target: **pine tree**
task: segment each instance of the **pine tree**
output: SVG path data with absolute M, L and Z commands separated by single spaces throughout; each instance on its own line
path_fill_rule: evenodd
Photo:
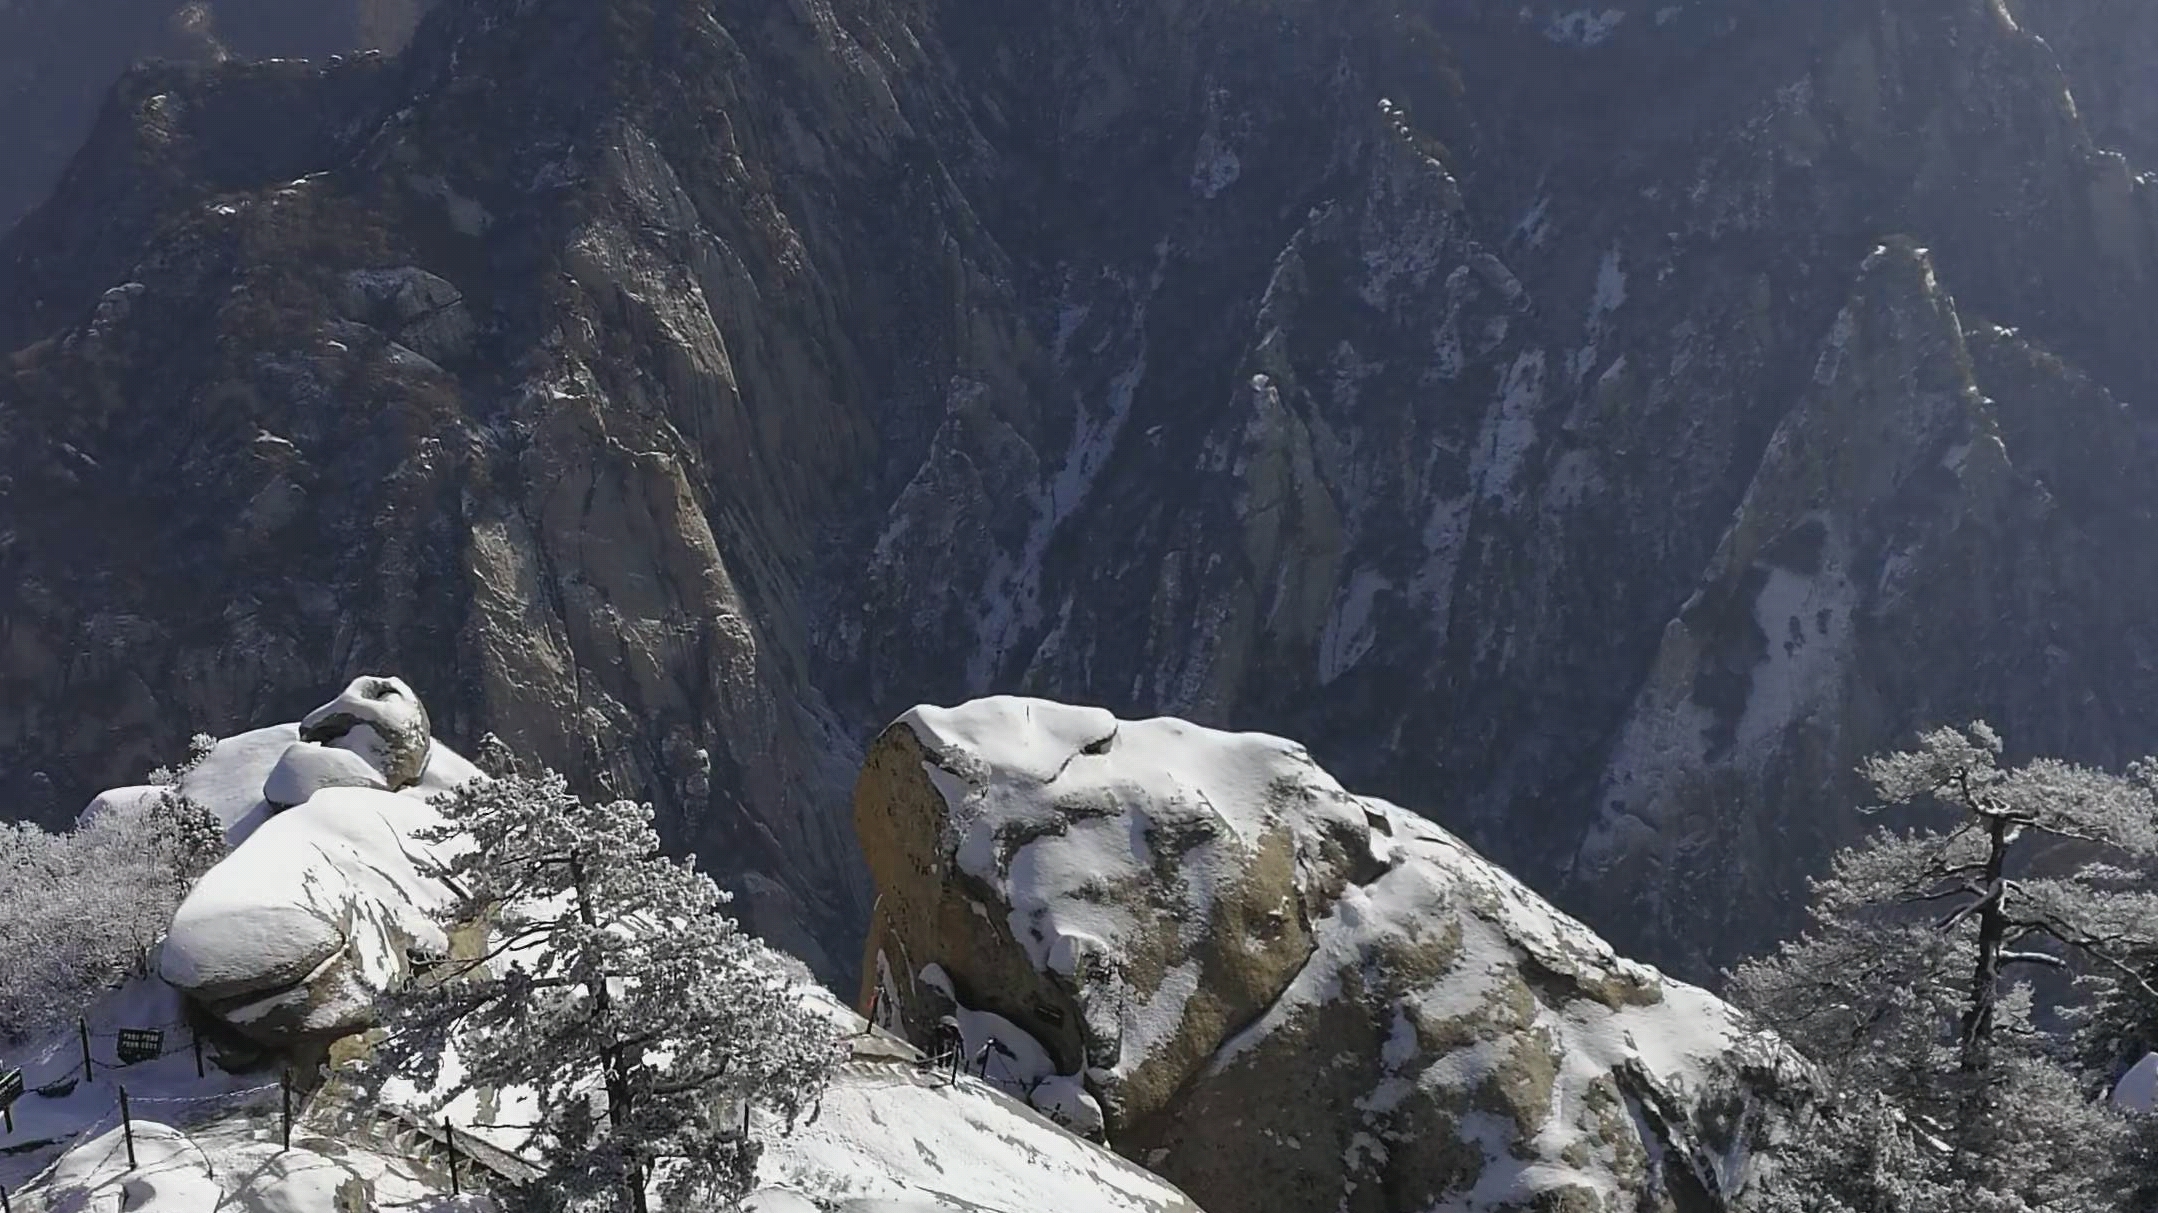
M 1862 768 L 1883 804 L 1931 810 L 1944 819 L 1936 828 L 1878 833 L 1837 857 L 1828 876 L 1815 884 L 1810 929 L 1774 954 L 1739 967 L 1731 995 L 1825 1068 L 1855 1109 L 1880 1104 L 1900 1110 L 1889 1116 L 1843 1110 L 1839 1132 L 1820 1134 L 1801 1151 L 1819 1171 L 1818 1190 L 1790 1209 L 2047 1211 L 2112 1210 L 2121 1185 L 2128 1126 L 2098 1099 L 2106 1084 L 2076 1067 L 2063 1030 L 2090 1005 L 2113 1008 L 2116 1020 L 2158 1004 L 2146 961 L 2158 936 L 2158 898 L 2148 890 L 2158 859 L 2158 805 L 2148 764 L 2119 777 L 2046 758 L 2003 769 L 1999 736 L 1983 724 L 1928 733 L 1917 749 L 1874 759 Z M 1909 1173 L 1893 1200 L 1860 1192 L 1867 1167 L 1837 1161 L 1851 1151 L 1902 1157 Z
M 748 1129 L 750 1107 L 777 1114 L 789 1127 L 814 1104 L 836 1059 L 838 1027 L 812 1009 L 782 958 L 745 934 L 722 912 L 727 896 L 693 866 L 661 856 L 649 805 L 584 803 L 555 773 L 505 771 L 439 800 L 447 823 L 439 840 L 466 842 L 445 875 L 461 896 L 449 922 L 487 924 L 492 942 L 481 954 L 447 966 L 395 1008 L 374 1069 L 378 1081 L 396 1073 L 434 1089 L 445 1052 L 454 1047 L 461 1075 L 439 1098 L 444 1102 L 465 1090 L 523 1088 L 536 1091 L 551 1164 L 547 1175 L 519 1195 L 525 1208 L 629 1207 L 643 1213 L 650 1185 L 668 1210 L 721 1209 L 748 1190 L 760 1147 Z

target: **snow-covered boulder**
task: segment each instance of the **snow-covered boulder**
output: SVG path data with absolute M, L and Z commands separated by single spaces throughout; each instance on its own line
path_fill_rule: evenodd
M 326 1040 L 371 1025 L 378 996 L 406 981 L 411 951 L 440 952 L 446 944 L 430 913 L 448 902 L 450 894 L 431 874 L 435 846 L 419 836 L 441 822 L 429 800 L 479 775 L 473 764 L 429 736 L 427 710 L 399 678 L 363 677 L 300 723 L 263 727 L 222 740 L 181 780 L 181 789 L 225 821 L 233 851 L 200 881 L 176 911 L 162 954 L 162 976 L 230 1023 L 267 1045 Z M 140 789 L 120 789 L 106 798 L 144 794 Z
M 133 1125 L 135 1168 L 128 1167 L 123 1131 L 118 1125 L 79 1144 L 60 1157 L 38 1186 L 44 1207 L 52 1213 L 89 1213 L 93 1209 L 119 1207 L 137 1213 L 192 1213 L 220 1206 L 224 1195 L 197 1147 L 178 1129 L 150 1120 L 139 1120 Z
M 415 692 L 401 678 L 365 676 L 355 679 L 339 697 L 309 713 L 301 722 L 300 739 L 352 751 L 379 772 L 392 791 L 419 783 L 427 768 L 431 746 L 431 725 L 426 709 Z
M 1039 1043 L 1045 1073 L 1013 1075 L 1010 1086 L 1048 1110 L 1073 1109 L 1075 1087 L 1099 1105 L 1111 1144 L 1174 1181 L 1217 1213 L 1384 1213 L 1405 1208 L 1476 1210 L 1693 1210 L 1743 1186 L 1808 1083 L 1802 1063 L 1709 994 L 1631 962 L 1436 825 L 1388 803 L 1350 795 L 1290 741 L 1003 697 L 905 715 L 872 748 L 856 791 L 857 822 L 880 896 L 868 948 L 864 995 L 884 1022 L 924 1045 L 957 1026 L 971 1063 L 991 1041 L 1021 1033 Z
M 361 788 L 385 791 L 390 790 L 381 773 L 365 759 L 349 750 L 307 742 L 295 742 L 286 749 L 265 779 L 262 794 L 264 801 L 274 809 L 283 810 L 304 803 L 320 791 L 335 787 Z
M 13 1206 L 51 1213 L 108 1213 L 116 1207 L 130 1213 L 367 1213 L 379 1209 L 425 1210 L 429 1213 L 484 1213 L 497 1207 L 486 1197 L 453 1198 L 438 1168 L 369 1143 L 325 1140 L 302 1131 L 290 1149 L 261 1127 L 277 1115 L 274 1090 L 268 1102 L 252 1106 L 213 1105 L 205 1117 L 157 1119 L 188 1107 L 187 1099 L 143 1103 L 163 1111 L 136 1115 L 133 1125 L 136 1166 L 130 1168 L 121 1128 L 97 1129 L 75 1141 L 45 1170 L 11 1193 Z
M 430 847 L 418 837 L 441 820 L 424 799 L 369 789 L 330 788 L 260 824 L 244 843 L 202 878 L 176 912 L 160 958 L 162 976 L 233 1025 L 266 1044 L 327 1040 L 372 1024 L 377 996 L 405 980 L 411 951 L 441 955 L 448 945 L 429 913 L 450 902 L 451 892 L 430 874 Z

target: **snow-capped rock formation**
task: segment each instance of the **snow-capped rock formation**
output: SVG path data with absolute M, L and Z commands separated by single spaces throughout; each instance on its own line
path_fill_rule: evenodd
M 448 905 L 453 897 L 424 867 L 427 848 L 416 836 L 441 820 L 423 801 L 386 792 L 333 787 L 270 819 L 204 877 L 176 911 L 160 958 L 161 975 L 229 1023 L 265 1043 L 333 1040 L 374 1022 L 377 999 L 409 975 L 409 954 L 446 955 L 449 944 L 428 911 Z
M 431 724 L 425 707 L 409 685 L 397 678 L 368 676 L 357 679 L 335 699 L 309 713 L 300 724 L 301 741 L 331 746 L 360 756 L 395 792 L 419 783 L 427 769 L 433 745 Z
M 373 1023 L 379 998 L 409 977 L 412 955 L 446 955 L 449 943 L 431 914 L 453 900 L 432 870 L 447 844 L 424 837 L 442 821 L 427 799 L 477 774 L 469 763 L 427 734 L 425 709 L 401 680 L 368 677 L 297 724 L 258 730 L 220 743 L 180 786 L 226 820 L 233 851 L 200 880 L 176 911 L 159 960 L 162 977 L 236 1028 L 265 1044 L 281 1045 L 332 1040 Z
M 926 1043 L 950 1016 L 975 1052 L 1046 1055 L 1051 1075 L 1012 1070 L 1012 1085 L 1053 1111 L 1075 1107 L 1075 1087 L 1098 1099 L 1112 1144 L 1177 1182 L 1217 1213 L 1301 1211 L 1715 1209 L 1750 1180 L 1754 1153 L 1808 1095 L 1805 1067 L 1712 996 L 1629 960 L 1443 830 L 1394 805 L 1348 794 L 1297 745 L 1269 736 L 1219 733 L 1175 720 L 1121 721 L 1102 710 L 1000 697 L 906 714 L 874 745 L 855 793 L 859 827 L 879 888 L 863 996 L 889 1024 Z

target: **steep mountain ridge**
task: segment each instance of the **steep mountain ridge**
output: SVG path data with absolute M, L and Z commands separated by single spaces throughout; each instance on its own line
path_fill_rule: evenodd
M 0 149 L 8 170 L 0 176 L 0 233 L 43 200 L 98 115 L 100 102 L 130 64 L 147 57 L 195 64 L 286 56 L 321 58 L 344 53 L 401 48 L 429 0 L 325 0 L 313 3 L 286 3 L 279 0 L 8 0 L 0 5 Z
M 187 125 L 270 68 L 133 79 L 55 200 L 0 244 L 0 344 L 20 347 L 0 388 L 0 464 L 10 503 L 0 684 L 0 780 L 19 805 L 66 804 L 167 740 L 159 730 L 295 712 L 320 684 L 369 666 L 409 669 L 449 737 L 493 729 L 589 783 L 656 799 L 670 831 L 743 892 L 750 920 L 839 980 L 850 968 L 868 897 L 839 806 L 862 737 L 908 704 L 1011 688 L 1301 737 L 1351 784 L 1417 804 L 1644 956 L 1697 976 L 1786 925 L 1762 911 L 1818 861 L 1856 758 L 1929 721 L 1984 714 L 2033 747 L 2107 763 L 2146 747 L 2152 495 L 2133 475 L 2145 428 L 2123 405 L 2155 387 L 2153 191 L 2128 160 L 2092 141 L 2052 48 L 1991 0 L 1558 6 L 1164 0 L 1149 5 L 452 0 L 394 63 L 274 71 L 293 156 L 213 158 L 246 132 Z M 171 171 L 112 225 L 85 224 L 125 188 L 95 168 L 140 153 Z M 63 697 L 103 713 L 110 730 L 30 744 Z M 1964 438 L 1999 455 L 1929 473 Z

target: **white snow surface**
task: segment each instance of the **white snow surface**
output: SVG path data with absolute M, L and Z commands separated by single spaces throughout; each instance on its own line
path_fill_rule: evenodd
M 265 781 L 288 747 L 299 742 L 299 724 L 295 722 L 256 729 L 220 740 L 204 761 L 181 779 L 180 790 L 209 809 L 228 827 L 228 843 L 237 847 L 272 811 L 263 796 Z
M 1199 1213 L 1196 1206 L 1168 1183 L 1103 1148 L 1077 1138 L 988 1083 L 964 1075 L 955 1082 L 900 1062 L 843 1065 L 816 1118 L 773 1140 L 759 1166 L 760 1191 L 745 1206 L 760 1213 L 793 1213 L 826 1207 L 846 1213 Z
M 289 1150 L 283 1148 L 278 1123 L 278 1094 L 274 1082 L 247 1102 L 224 1101 L 210 1106 L 188 1096 L 148 1096 L 137 1099 L 132 1122 L 135 1166 L 129 1167 L 125 1133 L 109 1116 L 80 1135 L 42 1172 L 13 1194 L 13 1207 L 26 1213 L 100 1213 L 118 1206 L 130 1213 L 210 1213 L 213 1209 L 244 1213 L 340 1213 L 339 1190 L 357 1189 L 371 1198 L 360 1207 L 407 1210 L 413 1213 L 488 1213 L 494 1202 L 482 1196 L 450 1197 L 443 1177 L 428 1166 L 356 1143 L 326 1140 L 300 1127 Z
M 264 781 L 261 796 L 275 809 L 303 804 L 318 792 L 331 787 L 352 787 L 388 791 L 380 773 L 363 758 L 347 750 L 306 742 L 296 742 L 286 749 Z
M 2158 1052 L 2146 1055 L 2119 1080 L 2111 1095 L 2113 1105 L 2127 1111 L 2146 1114 L 2158 1110 Z

